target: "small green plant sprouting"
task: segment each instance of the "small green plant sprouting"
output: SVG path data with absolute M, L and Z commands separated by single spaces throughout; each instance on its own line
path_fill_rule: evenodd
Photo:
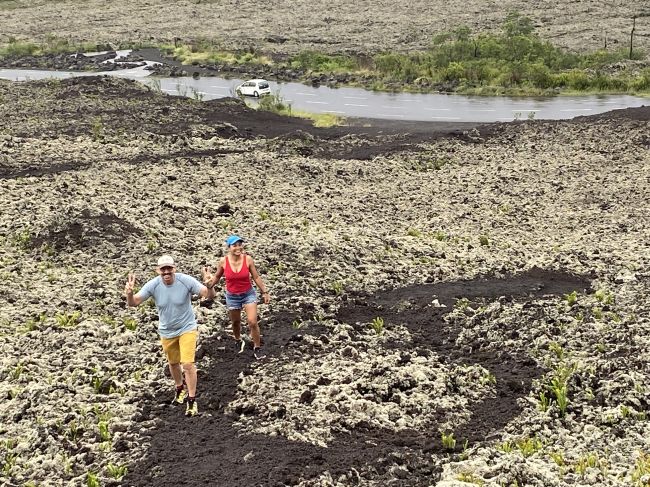
M 539 407 L 540 411 L 544 412 L 548 411 L 548 409 L 550 405 L 550 400 L 549 398 L 544 391 L 543 391 L 539 393 Z
M 513 209 L 511 205 L 507 203 L 503 203 L 497 207 L 497 211 L 502 214 L 507 214 L 505 215 L 512 213 Z
M 441 433 L 441 438 L 442 444 L 444 449 L 451 451 L 455 449 L 456 444 L 456 440 L 454 437 L 454 433 L 452 432 L 448 434 L 444 432 Z
M 564 298 L 568 305 L 571 306 L 576 305 L 578 296 L 576 291 L 572 292 L 564 295 Z
M 568 404 L 568 395 L 567 397 L 568 389 L 567 382 L 561 379 L 561 377 L 554 377 L 551 382 L 551 390 L 554 396 L 559 409 L 562 416 L 566 415 L 566 411 Z
M 87 477 L 87 479 L 86 483 L 87 487 L 101 487 L 101 485 L 98 477 L 97 474 L 96 474 L 92 472 L 88 472 Z
M 438 230 L 433 233 L 433 238 L 439 241 L 444 241 L 448 240 L 449 237 L 448 236 L 445 232 L 441 230 Z
M 608 314 L 610 315 L 609 316 L 612 321 L 616 323 L 620 323 L 622 320 L 621 316 L 616 313 L 612 312 Z
M 135 331 L 137 327 L 137 322 L 138 321 L 133 318 L 129 317 L 124 317 L 122 321 L 126 329 L 130 330 L 131 331 Z
M 462 311 L 463 310 L 467 309 L 469 306 L 470 302 L 468 298 L 461 298 L 456 301 L 454 305 L 454 308 Z
M 576 367 L 575 363 L 568 366 L 563 364 L 557 367 L 554 372 L 554 375 L 551 379 L 550 385 L 548 388 L 559 409 L 561 416 L 565 416 L 568 405 L 568 382 L 571 376 L 576 371 Z
M 264 221 L 269 219 L 270 218 L 270 214 L 265 210 L 263 209 L 258 212 L 258 216 L 260 220 Z
M 442 158 L 437 158 L 432 161 L 432 166 L 435 170 L 439 170 L 443 168 L 443 167 L 451 162 L 449 158 L 444 157 L 440 157 Z
M 632 415 L 632 411 L 629 407 L 625 405 L 621 405 L 620 408 L 620 410 L 622 418 L 626 418 L 631 416 Z
M 75 311 L 70 313 L 66 312 L 56 314 L 55 319 L 59 327 L 71 327 L 77 325 L 80 321 L 81 315 L 81 311 Z
M 460 472 L 457 476 L 457 480 L 462 482 L 469 483 L 479 486 L 482 486 L 486 483 L 483 479 L 470 472 Z
M 549 455 L 551 458 L 556 464 L 557 465 L 561 467 L 565 465 L 565 460 L 562 452 L 558 452 L 554 451 L 553 452 L 549 452 Z
M 68 424 L 67 428 L 65 432 L 65 436 L 71 441 L 75 441 L 79 439 L 83 434 L 83 428 L 75 420 L 71 420 Z
M 112 327 L 116 327 L 116 322 L 115 318 L 111 315 L 107 314 L 104 314 L 100 316 L 100 320 L 104 323 Z
M 16 447 L 17 443 L 16 440 L 8 439 L 3 442 L 6 450 L 2 464 L 2 468 L 1 472 L 3 473 L 5 477 L 9 477 L 10 474 L 16 463 L 16 459 L 18 458 L 18 454 L 12 450 Z
M 565 353 L 564 349 L 561 345 L 556 342 L 550 342 L 548 346 L 550 351 L 552 351 L 556 356 L 558 360 L 563 360 L 565 355 Z
M 102 380 L 98 376 L 94 376 L 91 381 L 92 386 L 95 393 L 99 394 L 102 388 Z
M 528 457 L 540 450 L 543 446 L 541 440 L 535 437 L 531 438 L 527 438 L 516 441 L 516 446 L 521 452 L 524 457 Z
M 20 249 L 24 250 L 28 250 L 32 241 L 32 237 L 31 232 L 27 229 L 25 229 L 14 235 L 13 239 L 16 244 Z
M 490 242 L 489 243 L 489 239 L 486 235 L 482 235 L 480 236 L 479 237 L 479 242 L 481 246 L 489 246 Z
M 16 381 L 19 380 L 19 379 L 21 375 L 24 370 L 24 365 L 19 362 L 14 368 L 9 375 L 10 380 Z
M 150 239 L 147 241 L 146 250 L 147 253 L 152 253 L 158 249 L 159 245 L 155 240 L 151 239 Z
M 603 316 L 604 316 L 602 308 L 598 307 L 593 307 L 592 310 L 592 316 L 597 320 L 602 320 Z
M 26 323 L 25 326 L 25 330 L 27 331 L 31 331 L 38 330 L 42 324 L 46 321 L 47 317 L 47 315 L 45 312 L 41 312 L 38 317 L 34 318 L 30 318 Z
M 343 290 L 343 283 L 340 281 L 334 281 L 331 286 L 332 290 L 336 296 L 338 296 L 342 294 Z
M 413 237 L 420 237 L 422 236 L 422 232 L 419 230 L 415 228 L 409 228 L 407 231 L 407 235 Z
M 632 474 L 632 479 L 636 486 L 641 487 L 645 487 L 648 485 L 646 481 L 642 483 L 642 480 L 645 476 L 650 475 L 650 454 L 644 452 L 640 452 L 639 456 L 636 461 L 634 470 Z
M 99 141 L 103 139 L 103 130 L 104 128 L 102 120 L 99 116 L 93 122 L 91 127 L 93 139 L 95 141 Z
M 372 320 L 371 325 L 371 326 L 377 335 L 381 335 L 383 333 L 384 325 L 384 319 L 381 317 L 377 317 Z
M 98 422 L 98 428 L 101 440 L 106 442 L 110 441 L 111 437 L 107 421 L 102 420 Z
M 120 480 L 126 474 L 128 470 L 126 465 L 115 465 L 110 462 L 107 466 L 107 470 L 109 474 L 112 478 L 116 480 Z
M 610 305 L 614 303 L 614 295 L 609 292 L 603 289 L 600 289 L 596 291 L 594 295 L 597 300 L 604 305 Z
M 463 443 L 463 449 L 461 454 L 460 455 L 460 459 L 463 460 L 463 461 L 468 459 L 469 457 L 469 451 L 468 444 L 469 446 L 469 441 L 470 440 L 466 439 L 465 440 Z
M 505 453 L 510 453 L 513 451 L 514 447 L 514 443 L 511 441 L 506 441 L 497 446 L 497 450 L 498 449 Z
M 588 468 L 594 468 L 601 467 L 601 463 L 597 454 L 595 453 L 590 453 L 583 455 L 579 458 L 574 467 L 577 474 L 578 473 L 583 479 Z
M 480 381 L 481 384 L 484 385 L 488 384 L 492 385 L 496 384 L 497 380 L 495 375 L 489 371 L 485 371 L 485 373 L 481 376 Z
M 301 329 L 304 324 L 305 323 L 298 319 L 297 319 L 292 322 L 292 328 L 295 329 Z

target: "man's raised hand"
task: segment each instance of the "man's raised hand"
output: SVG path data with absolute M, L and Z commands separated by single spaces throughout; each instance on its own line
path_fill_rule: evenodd
M 133 294 L 133 293 L 135 286 L 135 275 L 132 271 L 128 275 L 127 282 L 126 282 L 124 291 L 126 295 Z

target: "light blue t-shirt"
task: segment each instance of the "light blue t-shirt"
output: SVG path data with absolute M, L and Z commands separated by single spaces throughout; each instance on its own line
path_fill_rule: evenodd
M 174 283 L 168 286 L 164 284 L 160 276 L 147 281 L 137 294 L 144 301 L 150 297 L 154 299 L 159 315 L 159 322 L 158 333 L 165 338 L 173 338 L 198 327 L 191 303 L 191 296 L 199 293 L 203 286 L 199 281 L 192 277 L 181 273 L 176 273 Z

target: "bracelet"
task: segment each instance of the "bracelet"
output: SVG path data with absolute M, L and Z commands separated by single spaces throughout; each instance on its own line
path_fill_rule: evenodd
M 270 292 L 266 291 L 261 294 L 263 295 L 268 295 L 269 293 Z

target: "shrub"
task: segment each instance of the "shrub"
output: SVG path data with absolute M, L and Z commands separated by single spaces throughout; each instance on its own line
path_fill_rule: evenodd
M 650 68 L 645 68 L 640 74 L 631 80 L 629 84 L 629 88 L 635 91 L 646 91 L 650 90 Z
M 39 47 L 36 44 L 28 42 L 21 42 L 14 39 L 7 46 L 0 50 L 0 54 L 4 55 L 17 56 L 28 56 L 35 55 L 39 51 Z
M 268 111 L 281 114 L 291 114 L 291 105 L 285 102 L 284 98 L 278 93 L 276 93 L 261 97 L 259 103 L 258 108 L 262 110 Z
M 358 63 L 352 57 L 344 55 L 328 55 L 312 51 L 302 51 L 290 60 L 290 66 L 295 69 L 303 69 L 320 72 L 337 72 L 354 70 L 358 68 Z

